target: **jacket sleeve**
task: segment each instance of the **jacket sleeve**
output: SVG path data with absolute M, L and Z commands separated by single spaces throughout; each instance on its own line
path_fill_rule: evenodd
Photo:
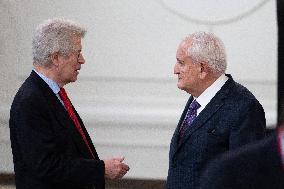
M 239 114 L 238 121 L 231 128 L 230 134 L 229 145 L 230 150 L 252 142 L 258 140 L 262 139 L 265 137 L 265 133 L 266 123 L 265 114 L 263 108 L 260 103 L 256 100 L 255 100 L 248 103 L 246 104 L 239 109 Z

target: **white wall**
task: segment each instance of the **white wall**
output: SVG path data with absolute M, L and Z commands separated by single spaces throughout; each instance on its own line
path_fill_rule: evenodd
M 277 36 L 276 25 L 276 6 L 274 0 L 256 0 L 212 1 L 174 0 L 72 0 L 48 0 L 0 0 L 0 21 L 1 25 L 0 36 L 0 61 L 2 65 L 0 79 L 1 88 L 0 99 L 0 172 L 12 172 L 12 167 L 8 128 L 9 110 L 12 99 L 22 81 L 26 78 L 32 68 L 31 41 L 33 30 L 41 21 L 51 17 L 63 17 L 80 22 L 88 28 L 88 32 L 83 43 L 83 51 L 86 61 L 80 73 L 78 82 L 67 87 L 72 100 L 84 121 L 92 137 L 98 152 L 102 158 L 118 155 L 125 155 L 131 170 L 126 176 L 130 178 L 165 179 L 167 174 L 169 145 L 171 137 L 187 99 L 188 95 L 176 88 L 176 78 L 173 74 L 176 48 L 180 41 L 189 33 L 200 30 L 215 32 L 223 40 L 227 50 L 228 58 L 228 73 L 232 74 L 235 80 L 248 87 L 255 95 L 263 105 L 266 113 L 268 125 L 274 125 L 276 121 Z

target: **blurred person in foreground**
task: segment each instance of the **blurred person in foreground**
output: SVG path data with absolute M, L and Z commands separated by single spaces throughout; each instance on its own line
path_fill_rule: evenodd
M 10 129 L 10 135 L 14 166 L 16 186 L 17 189 L 61 189 L 65 188 L 88 189 L 94 188 L 99 189 L 105 189 L 105 179 L 118 179 L 123 177 L 129 169 L 127 165 L 123 163 L 124 158 L 122 157 L 104 160 L 100 160 L 95 148 L 87 131 L 80 117 L 73 106 L 63 87 L 68 83 L 76 81 L 81 67 L 85 62 L 82 52 L 81 40 L 84 36 L 86 32 L 84 28 L 70 20 L 60 19 L 50 19 L 45 21 L 37 27 L 33 39 L 33 69 L 30 75 L 24 82 L 18 91 L 11 106 L 9 123 Z
M 185 107 L 171 141 L 169 156 L 169 165 L 167 181 L 167 189 L 194 189 L 199 187 L 199 182 L 201 174 L 208 162 L 217 155 L 257 140 L 262 139 L 265 135 L 266 122 L 263 107 L 250 91 L 243 86 L 234 81 L 231 75 L 225 73 L 227 65 L 225 49 L 222 42 L 218 37 L 211 33 L 201 32 L 196 32 L 186 37 L 180 44 L 177 50 L 176 57 L 177 61 L 174 67 L 174 73 L 178 78 L 177 87 L 191 95 Z
M 267 138 L 252 144 L 246 145 L 239 149 L 224 154 L 217 158 L 208 165 L 208 167 L 201 178 L 201 189 L 284 189 L 284 125 L 280 127 Z

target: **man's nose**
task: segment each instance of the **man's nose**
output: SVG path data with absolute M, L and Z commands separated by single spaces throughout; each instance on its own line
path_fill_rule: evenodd
M 179 74 L 179 72 L 178 63 L 176 63 L 174 67 L 174 74 Z
M 80 64 L 84 64 L 85 62 L 85 60 L 82 54 L 81 53 L 78 59 L 78 63 Z

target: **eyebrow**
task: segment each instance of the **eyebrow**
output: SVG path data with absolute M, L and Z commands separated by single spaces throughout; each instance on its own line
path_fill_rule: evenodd
M 176 58 L 177 61 L 181 63 L 185 62 L 184 61 L 179 59 L 180 58 Z
M 82 49 L 77 49 L 79 50 L 75 50 L 75 52 L 80 53 L 82 52 Z

